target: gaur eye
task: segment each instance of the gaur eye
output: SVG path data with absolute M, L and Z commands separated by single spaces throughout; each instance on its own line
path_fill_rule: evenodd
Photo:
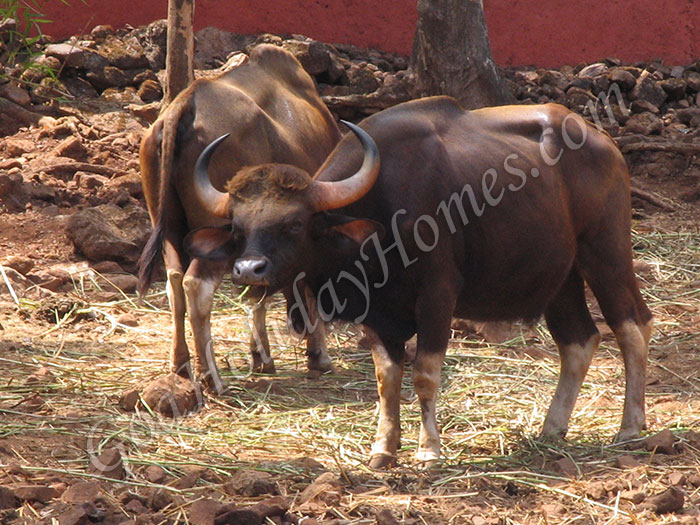
M 285 224 L 285 230 L 290 234 L 297 234 L 302 232 L 303 226 L 302 222 L 298 220 Z

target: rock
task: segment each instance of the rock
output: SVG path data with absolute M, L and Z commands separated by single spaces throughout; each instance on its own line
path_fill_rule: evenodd
M 100 40 L 105 38 L 109 35 L 114 34 L 114 28 L 110 25 L 97 25 L 90 31 L 90 35 L 93 39 Z
M 188 515 L 189 521 L 192 525 L 213 525 L 216 516 L 223 506 L 219 501 L 206 498 L 195 501 L 190 507 Z
M 166 471 L 161 467 L 157 465 L 150 465 L 145 469 L 144 473 L 145 477 L 150 483 L 159 484 L 163 484 L 166 480 L 168 476 Z
M 639 504 L 646 498 L 646 494 L 640 490 L 628 490 L 620 492 L 620 498 L 624 500 L 630 501 L 635 504 Z
M 183 378 L 173 373 L 159 378 L 149 384 L 144 390 L 142 396 L 143 401 L 153 410 L 167 417 L 180 417 L 198 408 L 201 400 L 198 396 L 193 383 L 188 379 Z
M 136 291 L 138 283 L 138 278 L 132 274 L 126 273 L 121 273 L 119 274 L 104 274 L 102 275 L 107 284 L 102 289 L 109 291 L 114 291 L 118 293 L 122 293 L 130 294 Z
M 636 114 L 631 116 L 623 128 L 627 133 L 647 135 L 660 134 L 663 129 L 663 124 L 660 118 L 652 113 L 647 112 Z
M 566 508 L 562 504 L 557 503 L 553 504 L 545 504 L 541 506 L 541 510 L 545 516 L 553 516 L 562 515 L 566 513 Z
M 327 505 L 331 506 L 339 504 L 342 491 L 340 481 L 332 472 L 325 472 L 316 478 L 313 483 L 304 489 L 300 496 L 300 503 L 303 504 L 312 501 L 319 501 Z
M 670 76 L 673 78 L 682 78 L 686 69 L 682 66 L 675 66 L 671 68 Z
M 27 385 L 43 385 L 52 383 L 55 381 L 55 377 L 51 371 L 47 367 L 41 366 L 33 373 L 28 376 L 27 377 L 24 382 Z
M 15 508 L 19 506 L 17 499 L 15 495 L 11 489 L 5 486 L 0 486 L 0 510 L 9 509 Z
M 99 482 L 91 481 L 84 482 L 79 482 L 72 485 L 64 491 L 61 497 L 62 500 L 67 503 L 80 503 L 93 502 L 99 498 L 101 493 L 101 486 Z
M 116 318 L 116 322 L 123 325 L 131 327 L 135 327 L 139 324 L 138 320 L 134 314 L 130 313 L 125 313 L 120 315 Z
M 142 502 L 137 499 L 132 499 L 122 508 L 130 514 L 138 515 L 146 514 L 149 510 Z
M 558 88 L 564 91 L 570 87 L 570 82 L 564 74 L 559 71 L 555 70 L 547 70 L 539 77 L 538 82 L 540 86 L 550 85 Z
M 610 72 L 609 77 L 610 81 L 617 84 L 621 90 L 626 91 L 632 90 L 635 86 L 637 81 L 635 76 L 627 70 L 620 68 L 615 68 Z
M 648 437 L 642 441 L 642 446 L 648 451 L 652 451 L 658 454 L 667 454 L 672 455 L 677 453 L 674 447 L 675 439 L 674 435 L 670 430 L 666 429 L 656 434 Z
M 578 475 L 579 471 L 575 463 L 572 459 L 568 457 L 564 457 L 554 462 L 555 470 L 570 477 L 574 477 Z
M 158 489 L 153 491 L 149 498 L 149 505 L 154 511 L 159 511 L 165 508 L 173 503 L 173 498 L 169 492 L 164 489 Z
M 667 98 L 667 95 L 663 88 L 653 79 L 651 75 L 646 74 L 642 74 L 636 82 L 635 86 L 630 93 L 630 100 L 645 100 L 653 104 L 659 108 Z
M 141 69 L 149 67 L 149 60 L 145 55 L 144 50 L 138 40 L 129 36 L 121 37 L 113 35 L 107 35 L 103 42 L 99 45 L 99 52 L 108 60 L 109 64 L 115 68 L 122 70 Z
M 28 92 L 14 83 L 11 82 L 0 86 L 0 96 L 5 98 L 20 106 L 26 107 L 31 104 L 31 98 Z
M 140 399 L 139 393 L 138 389 L 130 389 L 122 394 L 119 399 L 118 404 L 121 409 L 128 412 L 133 412 L 135 409 Z
M 700 117 L 700 108 L 696 107 L 688 107 L 690 108 L 681 109 L 676 113 L 678 120 L 684 124 L 688 125 L 692 122 L 694 118 Z
M 124 479 L 126 475 L 120 451 L 116 448 L 110 448 L 105 450 L 98 456 L 92 458 L 88 467 L 88 472 L 112 479 L 119 480 Z
M 690 71 L 686 73 L 685 79 L 687 84 L 687 88 L 691 91 L 696 92 L 700 92 L 700 72 Z
M 82 210 L 70 216 L 66 229 L 66 234 L 74 245 L 77 252 L 82 254 L 92 261 L 113 260 L 122 263 L 133 264 L 137 261 L 143 247 L 151 231 L 151 225 L 149 215 L 143 208 L 136 206 L 128 206 L 123 209 L 110 203 L 92 208 Z
M 384 508 L 378 510 L 375 514 L 375 520 L 377 525 L 399 525 L 399 523 L 394 516 L 390 509 Z
M 228 55 L 233 52 L 243 51 L 247 45 L 254 41 L 252 37 L 225 31 L 215 27 L 210 26 L 202 29 L 195 34 L 195 54 L 194 59 L 195 69 L 211 69 L 217 67 L 223 63 Z
M 25 159 L 13 159 L 9 158 L 7 159 L 0 159 L 0 171 L 10 170 L 15 169 L 19 169 L 23 167 Z
M 99 96 L 93 85 L 82 77 L 66 77 L 61 79 L 64 86 L 71 95 L 80 98 L 95 98 Z
M 579 88 L 585 91 L 590 91 L 593 87 L 593 79 L 585 77 L 574 77 L 571 81 L 571 86 Z
M 595 500 L 599 501 L 604 499 L 607 495 L 607 491 L 604 486 L 603 482 L 591 482 L 586 487 L 586 492 L 587 496 Z
M 141 104 L 130 104 L 126 106 L 128 110 L 132 112 L 136 117 L 144 120 L 149 123 L 153 123 L 157 118 L 160 112 L 160 102 L 155 102 L 143 105 Z
M 245 469 L 241 469 L 233 473 L 229 479 L 224 485 L 224 491 L 230 495 L 240 495 L 249 497 L 253 497 L 268 494 L 278 494 L 278 488 L 273 476 L 266 472 Z
M 113 261 L 101 261 L 91 265 L 92 270 L 99 274 L 114 274 L 125 273 L 124 269 L 117 263 Z
M 300 40 L 291 39 L 284 41 L 282 47 L 291 52 L 299 61 L 308 74 L 312 76 L 317 76 L 327 71 L 331 64 L 331 58 L 327 46 L 319 42 L 311 40 L 300 41 Z
M 100 71 L 111 64 L 105 56 L 95 51 L 76 44 L 64 43 L 59 44 L 52 44 L 46 47 L 45 54 L 50 57 L 56 57 L 64 66 L 94 71 Z
M 649 112 L 655 114 L 659 114 L 659 108 L 652 104 L 652 103 L 645 100 L 636 100 L 631 103 L 630 108 L 633 113 L 638 113 Z
M 652 509 L 658 514 L 664 514 L 672 512 L 678 512 L 682 510 L 685 500 L 685 495 L 683 491 L 676 487 L 671 487 L 661 493 L 653 496 L 649 498 L 645 506 Z
M 142 82 L 137 92 L 137 94 L 142 101 L 146 103 L 154 102 L 161 99 L 163 95 L 163 91 L 161 86 L 158 81 L 149 79 Z
M 668 477 L 668 481 L 669 485 L 676 486 L 681 486 L 685 484 L 687 479 L 684 473 L 680 472 L 671 472 Z
M 58 525 L 88 525 L 90 522 L 90 517 L 85 508 L 82 506 L 74 506 L 63 512 L 58 517 Z
M 578 72 L 577 76 L 581 78 L 588 78 L 592 79 L 600 75 L 606 74 L 608 71 L 608 66 L 604 63 L 594 63 L 585 67 Z
M 18 157 L 35 150 L 36 146 L 35 142 L 29 140 L 11 137 L 3 138 L 5 154 L 9 157 Z
M 53 150 L 52 154 L 59 157 L 65 157 L 82 162 L 83 161 L 87 160 L 88 154 L 86 147 L 83 144 L 81 139 L 77 136 L 70 136 L 59 143 Z
M 150 69 L 158 71 L 165 68 L 167 20 L 161 19 L 135 29 L 126 35 L 124 39 L 128 41 L 132 40 L 138 43 L 141 47 L 143 55 L 147 61 Z
M 615 466 L 620 469 L 627 469 L 636 468 L 642 464 L 633 456 L 629 455 L 623 455 L 615 458 Z
M 274 497 L 266 499 L 258 503 L 253 507 L 256 511 L 264 520 L 267 518 L 282 517 L 286 514 L 290 507 L 289 503 L 286 498 L 279 496 L 274 496 Z
M 671 100 L 678 100 L 684 97 L 686 92 L 687 87 L 687 83 L 684 79 L 680 78 L 670 78 L 665 80 L 660 81 L 659 84 L 664 90 L 668 95 Z
M 48 486 L 40 485 L 22 485 L 15 487 L 13 491 L 16 498 L 21 501 L 34 502 L 47 503 L 57 496 L 58 494 L 56 490 Z
M 110 179 L 105 176 L 89 172 L 77 171 L 74 176 L 74 180 L 77 184 L 78 188 L 88 189 L 92 189 L 101 187 L 105 185 Z
M 591 101 L 595 102 L 596 98 L 586 89 L 574 86 L 571 86 L 566 93 L 566 105 L 571 109 L 577 109 L 585 106 Z
M 127 191 L 129 195 L 135 198 L 140 198 L 143 194 L 143 189 L 139 175 L 134 169 L 122 175 L 110 180 L 108 186 L 113 189 L 118 190 L 123 188 Z
M 220 508 L 215 517 L 214 522 L 215 525 L 261 525 L 264 519 L 254 508 L 250 507 L 241 508 L 233 504 L 229 504 Z
M 8 173 L 0 173 L 0 199 L 10 211 L 24 211 L 30 197 L 29 187 L 25 182 L 19 170 L 16 171 L 12 170 Z
M 11 268 L 15 270 L 21 274 L 25 276 L 34 268 L 35 264 L 33 260 L 27 257 L 20 255 L 13 255 L 8 257 L 2 261 L 2 265 L 7 268 Z
M 371 93 L 375 91 L 379 88 L 379 82 L 373 73 L 367 68 L 354 64 L 346 71 L 348 78 L 348 84 L 352 89 L 354 93 L 359 93 L 363 94 L 367 93 Z
M 28 296 L 34 299 L 38 299 L 52 295 L 50 291 L 43 288 L 37 288 L 34 282 L 24 276 L 12 268 L 5 268 L 5 275 L 11 286 L 11 291 L 4 278 L 0 278 L 0 297 L 13 302 L 12 292 L 18 297 L 24 297 Z

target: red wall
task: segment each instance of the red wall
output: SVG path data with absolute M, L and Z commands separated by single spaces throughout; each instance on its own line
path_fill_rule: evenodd
M 501 65 L 523 65 L 556 66 L 592 61 L 611 56 L 630 62 L 661 58 L 668 64 L 684 64 L 700 59 L 700 5 L 693 0 L 590 0 L 583 2 L 560 0 L 539 0 L 535 2 L 520 0 L 484 0 L 487 22 L 495 61 Z M 195 24 L 197 29 L 210 25 L 240 33 L 299 33 L 327 42 L 351 43 L 410 55 L 416 19 L 416 0 L 196 0 Z M 57 38 L 88 31 L 97 24 L 109 24 L 117 28 L 127 24 L 137 26 L 166 16 L 167 0 L 68 0 L 72 7 L 67 8 L 57 0 L 44 0 L 46 15 L 54 22 L 46 27 L 45 32 Z

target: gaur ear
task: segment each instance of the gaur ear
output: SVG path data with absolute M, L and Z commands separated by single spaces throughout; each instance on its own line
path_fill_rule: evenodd
M 362 219 L 336 214 L 323 212 L 319 214 L 319 219 L 315 225 L 314 230 L 317 235 L 323 235 L 340 234 L 360 244 L 373 234 L 377 233 L 380 240 L 385 234 L 384 228 L 379 222 L 369 219 Z
M 237 245 L 230 229 L 225 228 L 206 227 L 194 230 L 188 233 L 183 242 L 185 251 L 193 258 L 200 258 L 212 260 L 224 260 L 229 258 L 236 254 Z

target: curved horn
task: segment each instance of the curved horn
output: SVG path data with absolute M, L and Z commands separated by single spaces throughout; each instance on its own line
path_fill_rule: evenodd
M 213 154 L 218 147 L 230 134 L 225 134 L 214 140 L 202 151 L 197 160 L 194 169 L 194 187 L 195 193 L 199 200 L 201 205 L 209 212 L 218 217 L 229 218 L 228 207 L 229 197 L 228 193 L 222 192 L 216 189 L 211 182 L 208 173 L 209 164 Z
M 337 182 L 320 181 L 314 180 L 310 188 L 317 211 L 336 209 L 350 204 L 360 199 L 372 188 L 378 176 L 381 164 L 378 149 L 374 141 L 367 132 L 352 123 L 341 120 L 358 138 L 362 144 L 364 151 L 364 160 L 359 170 L 349 178 Z

